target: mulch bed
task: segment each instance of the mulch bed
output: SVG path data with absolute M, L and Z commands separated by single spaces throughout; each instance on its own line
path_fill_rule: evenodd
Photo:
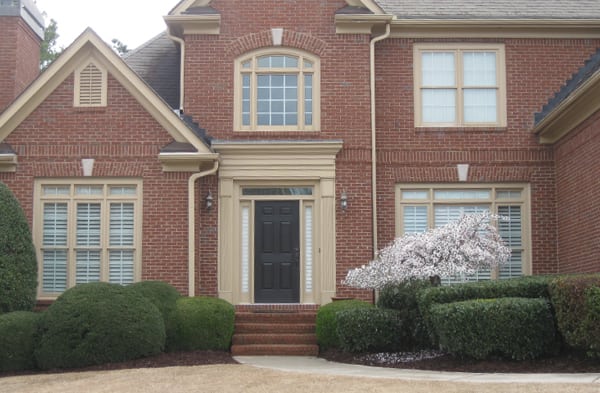
M 576 355 L 563 355 L 528 361 L 518 361 L 490 360 L 482 361 L 459 359 L 446 354 L 431 358 L 406 362 L 380 361 L 383 356 L 352 354 L 334 350 L 328 350 L 319 356 L 335 362 L 394 368 L 486 373 L 600 373 L 600 361 Z M 112 363 L 78 369 L 39 371 L 0 372 L 0 378 L 9 376 L 56 373 L 114 370 L 142 368 L 149 368 L 222 364 L 238 364 L 228 352 L 214 351 L 192 351 L 182 352 L 164 353 L 156 356 L 117 363 Z

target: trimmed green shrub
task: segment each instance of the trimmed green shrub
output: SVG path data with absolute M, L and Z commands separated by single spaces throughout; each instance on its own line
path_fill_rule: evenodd
M 585 332 L 585 341 L 587 345 L 587 352 L 588 356 L 593 357 L 600 358 L 600 287 L 591 287 L 587 289 L 585 294 L 586 300 L 587 315 L 582 324 Z
M 469 357 L 477 359 L 486 359 L 497 356 L 514 360 L 533 359 L 546 354 L 555 353 L 559 346 L 552 313 L 549 302 L 544 299 L 510 298 L 483 299 L 435 305 L 431 307 L 432 320 L 442 348 L 452 354 L 463 357 Z
M 428 332 L 417 302 L 417 296 L 420 291 L 426 288 L 431 288 L 433 284 L 428 280 L 410 280 L 400 283 L 386 286 L 380 291 L 377 306 L 383 308 L 393 309 L 398 311 L 404 327 L 404 332 L 409 333 L 403 335 L 403 349 L 407 350 L 429 348 L 431 345 Z
M 30 229 L 27 220 L 19 203 L 7 186 L 0 181 L 0 313 L 20 310 L 25 311 L 31 311 L 35 305 L 37 282 L 37 266 L 35 249 L 33 245 Z
M 507 280 L 484 281 L 435 287 L 424 289 L 417 294 L 419 308 L 429 332 L 432 343 L 438 343 L 434 333 L 435 330 L 432 321 L 430 310 L 434 304 L 441 304 L 479 299 L 490 299 L 510 297 L 533 298 L 549 298 L 548 285 L 555 278 L 552 276 L 526 276 Z
M 27 370 L 35 368 L 34 354 L 35 340 L 40 314 L 26 311 L 17 311 L 0 315 L 0 371 L 4 371 Z
M 234 330 L 235 311 L 234 306 L 222 299 L 207 297 L 200 297 L 188 298 L 182 297 L 177 300 L 176 307 L 171 319 L 173 324 L 173 336 L 169 338 L 167 345 L 169 350 L 229 350 Z
M 181 296 L 177 289 L 165 282 L 159 281 L 142 281 L 130 285 L 126 287 L 129 290 L 134 291 L 141 295 L 147 299 L 158 308 L 166 324 L 171 314 L 176 309 L 176 302 Z
M 362 307 L 343 310 L 336 313 L 337 332 L 340 342 L 340 346 L 344 351 L 351 352 L 392 352 L 407 349 L 406 341 L 411 339 L 411 331 L 407 329 L 403 328 L 403 322 L 399 311 L 390 309 L 374 308 L 366 308 Z
M 35 356 L 40 369 L 73 368 L 106 363 L 124 361 L 161 353 L 165 344 L 165 331 L 163 319 L 158 309 L 148 300 L 139 294 L 119 285 L 104 283 L 90 283 L 76 286 L 66 291 L 50 306 L 41 319 L 40 342 L 35 351 Z
M 590 342 L 588 342 L 588 329 L 582 321 L 585 321 L 588 316 L 588 305 L 586 293 L 591 287 L 600 287 L 600 275 L 590 275 L 562 276 L 553 279 L 549 285 L 550 299 L 555 311 L 558 328 L 567 345 L 574 349 L 586 351 L 590 348 Z M 591 304 L 593 305 L 593 299 L 590 299 Z
M 356 300 L 343 300 L 339 301 L 335 301 L 322 306 L 318 310 L 316 318 L 316 330 L 317 340 L 321 350 L 332 348 L 340 348 L 340 343 L 337 331 L 337 326 L 336 315 L 339 311 L 358 308 L 375 308 L 373 304 L 364 301 Z

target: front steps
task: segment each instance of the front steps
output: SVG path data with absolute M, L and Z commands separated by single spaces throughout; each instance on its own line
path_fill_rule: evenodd
M 316 314 L 317 306 L 294 305 L 284 306 L 280 305 L 274 306 L 259 305 L 255 306 L 236 306 L 235 328 L 231 350 L 233 356 L 277 355 L 282 356 L 318 356 L 318 348 L 315 330 Z

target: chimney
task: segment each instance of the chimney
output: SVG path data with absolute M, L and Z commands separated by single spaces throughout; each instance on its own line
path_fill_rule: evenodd
M 33 0 L 0 0 L 0 113 L 40 74 L 40 46 L 44 36 L 44 28 L 43 17 Z

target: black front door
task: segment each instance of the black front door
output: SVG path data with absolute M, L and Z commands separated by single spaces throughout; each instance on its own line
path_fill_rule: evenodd
M 300 258 L 299 247 L 299 201 L 255 201 L 255 285 L 254 302 L 259 303 L 299 303 L 300 272 L 299 263 Z

